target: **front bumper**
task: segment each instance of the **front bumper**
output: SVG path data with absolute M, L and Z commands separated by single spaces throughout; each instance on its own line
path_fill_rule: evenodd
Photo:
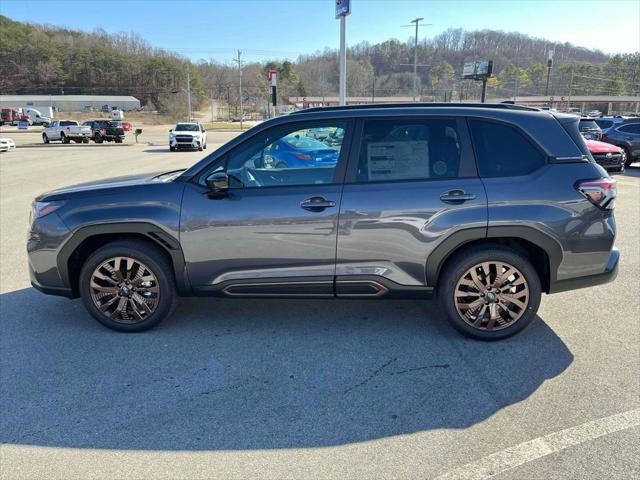
M 70 284 L 64 280 L 60 274 L 57 261 L 59 248 L 71 233 L 55 212 L 33 221 L 27 240 L 27 248 L 28 268 L 31 284 L 35 288 L 44 293 L 54 295 L 60 295 L 73 298 L 74 294 Z
M 197 149 L 201 146 L 200 138 L 193 138 L 193 140 L 187 141 L 181 140 L 175 139 L 170 139 L 170 146 L 173 148 Z
M 604 284 L 611 282 L 617 277 L 620 254 L 618 248 L 613 247 L 604 272 L 593 275 L 579 277 L 553 282 L 550 286 L 549 293 L 556 293 Z

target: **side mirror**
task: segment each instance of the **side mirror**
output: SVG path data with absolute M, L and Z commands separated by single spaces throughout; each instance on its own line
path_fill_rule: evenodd
M 173 129 L 171 129 L 170 128 L 169 133 L 173 132 Z
M 219 193 L 223 193 L 228 191 L 229 187 L 229 178 L 226 172 L 215 172 L 206 178 L 206 183 L 214 192 Z

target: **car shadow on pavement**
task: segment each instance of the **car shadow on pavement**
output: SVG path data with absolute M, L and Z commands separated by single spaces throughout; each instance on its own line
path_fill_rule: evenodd
M 44 296 L 30 288 L 0 295 L 2 416 L 0 434 L 1 443 L 100 449 L 195 450 L 305 448 L 347 444 L 433 429 L 467 428 L 532 395 L 546 380 L 557 376 L 571 364 L 574 357 L 554 331 L 538 318 L 521 334 L 501 342 L 479 342 L 461 336 L 446 325 L 435 303 L 423 301 L 279 300 L 182 299 L 174 315 L 154 330 L 138 334 L 117 333 L 103 328 L 86 314 L 81 302 Z

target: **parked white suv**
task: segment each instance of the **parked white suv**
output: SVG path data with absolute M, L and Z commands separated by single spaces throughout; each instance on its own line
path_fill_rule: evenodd
M 49 126 L 43 129 L 42 134 L 43 142 L 48 143 L 51 141 L 59 140 L 63 143 L 68 143 L 72 140 L 78 143 L 89 143 L 89 139 L 91 136 L 91 128 L 87 126 L 80 126 L 77 121 L 63 120 L 60 121 L 56 120 L 50 123 Z
M 179 122 L 174 129 L 169 130 L 169 148 L 171 152 L 181 148 L 196 149 L 200 151 L 207 148 L 207 138 L 205 128 L 198 122 Z

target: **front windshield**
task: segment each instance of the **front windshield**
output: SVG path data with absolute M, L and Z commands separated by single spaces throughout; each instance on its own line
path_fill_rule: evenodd
M 187 169 L 181 169 L 173 171 L 167 172 L 166 172 L 157 176 L 153 178 L 153 181 L 167 182 L 171 182 L 172 181 L 185 171 Z
M 199 128 L 197 124 L 177 124 L 175 130 L 178 131 L 199 131 Z
M 599 128 L 597 124 L 594 120 L 580 120 L 580 128 L 585 129 L 597 129 Z

